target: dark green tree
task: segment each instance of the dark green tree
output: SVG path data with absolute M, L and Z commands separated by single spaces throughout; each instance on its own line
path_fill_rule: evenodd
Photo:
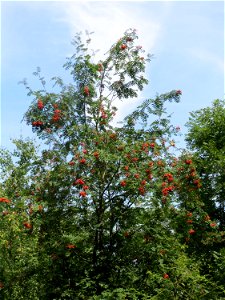
M 188 132 L 186 139 L 188 148 L 194 151 L 194 155 L 197 165 L 197 169 L 203 183 L 204 183 L 201 189 L 201 197 L 204 202 L 206 210 L 211 218 L 216 219 L 221 230 L 225 230 L 225 150 L 225 102 L 221 100 L 215 100 L 211 107 L 204 108 L 198 111 L 192 112 L 188 124 L 187 122 Z
M 225 221 L 225 133 L 225 102 L 218 99 L 213 102 L 211 107 L 207 107 L 191 113 L 191 115 L 187 124 L 188 132 L 186 139 L 188 148 L 192 150 L 194 162 L 202 184 L 198 192 L 198 197 L 202 203 L 202 207 L 206 214 L 202 223 L 201 228 L 205 231 L 206 239 L 196 241 L 195 248 L 197 259 L 202 261 L 201 267 L 203 273 L 211 276 L 213 281 L 223 285 L 223 280 L 225 265 L 225 243 L 224 239 Z M 221 235 L 216 234 L 215 227 L 223 234 Z M 207 232 L 209 227 L 211 227 L 211 233 Z

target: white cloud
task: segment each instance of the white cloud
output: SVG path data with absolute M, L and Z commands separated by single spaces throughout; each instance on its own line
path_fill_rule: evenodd
M 215 54 L 206 49 L 200 48 L 193 48 L 189 50 L 191 55 L 204 63 L 208 64 L 214 67 L 220 72 L 224 72 L 224 59 L 221 58 L 221 56 Z
M 160 33 L 160 22 L 151 19 L 149 14 L 149 18 L 143 17 L 142 12 L 139 8 L 137 11 L 137 5 L 132 6 L 132 3 L 108 1 L 99 1 L 95 2 L 89 1 L 78 2 L 65 2 L 64 7 L 65 18 L 64 21 L 69 25 L 72 37 L 77 31 L 83 31 L 86 29 L 89 31 L 94 31 L 95 33 L 93 40 L 93 47 L 102 50 L 101 52 L 104 53 L 108 50 L 112 43 L 116 41 L 128 28 L 136 28 L 140 37 L 140 42 L 147 52 L 152 50 Z

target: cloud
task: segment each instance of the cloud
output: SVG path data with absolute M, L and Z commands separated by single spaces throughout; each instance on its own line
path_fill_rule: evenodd
M 87 1 L 81 2 L 65 2 L 63 10 L 64 10 L 65 17 L 60 21 L 66 22 L 71 30 L 71 35 L 74 36 L 76 32 L 83 31 L 86 29 L 89 31 L 94 31 L 95 33 L 93 40 L 93 48 L 101 49 L 101 53 L 105 53 L 114 41 L 115 43 L 125 31 L 127 28 L 136 28 L 140 37 L 140 42 L 147 52 L 151 52 L 160 34 L 161 25 L 159 20 L 153 20 L 150 16 L 150 11 L 149 13 L 149 17 L 146 18 L 145 12 L 141 9 L 142 5 L 130 2 L 129 3 L 123 2 L 109 2 L 101 1 L 97 2 Z
M 217 69 L 217 71 L 222 72 L 224 72 L 224 59 L 220 56 L 213 53 L 206 49 L 200 48 L 193 48 L 189 50 L 191 55 L 195 58 L 201 61 L 205 64 L 210 65 Z

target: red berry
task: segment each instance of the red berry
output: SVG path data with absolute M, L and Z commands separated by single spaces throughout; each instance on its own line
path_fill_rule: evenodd
M 192 160 L 188 159 L 187 160 L 186 158 L 185 163 L 189 165 L 192 164 Z
M 169 276 L 166 272 L 163 276 L 164 279 L 169 279 Z
M 101 72 L 103 71 L 103 65 L 102 64 L 98 64 L 98 71 Z
M 55 115 L 52 117 L 52 121 L 55 122 L 56 122 L 60 120 L 60 116 L 59 115 Z
M 86 163 L 86 159 L 82 158 L 79 162 L 82 164 L 85 164 Z
M 154 143 L 150 143 L 149 145 L 151 149 L 152 147 L 152 150 L 155 146 L 155 144 Z
M 189 219 L 186 221 L 188 224 L 192 224 L 193 222 L 193 220 Z
M 124 187 L 125 185 L 126 187 L 126 180 L 125 182 L 124 180 L 120 182 L 120 185 Z
M 87 195 L 85 191 L 80 191 L 79 194 L 81 197 L 86 197 L 86 195 Z
M 140 187 L 138 188 L 140 195 L 144 196 L 143 195 L 145 194 L 145 190 L 144 187 Z
M 28 222 L 24 222 L 23 224 L 25 228 L 30 229 L 32 228 L 32 225 Z
M 88 86 L 85 86 L 84 89 L 84 93 L 87 97 L 88 96 L 90 95 L 90 91 Z
M 74 183 L 73 185 L 82 185 L 86 183 L 81 179 L 77 179 Z
M 42 205 L 38 205 L 38 210 L 41 211 L 43 210 L 43 206 Z
M 44 105 L 41 99 L 39 99 L 38 102 L 37 107 L 38 105 L 38 109 L 42 110 L 44 107 Z
M 92 154 L 97 158 L 99 157 L 99 151 L 98 153 L 97 151 Z
M 76 245 L 72 244 L 67 244 L 66 247 L 68 249 L 75 249 L 76 247 Z
M 187 212 L 186 216 L 188 217 L 192 217 L 193 213 L 192 215 L 192 212 Z
M 189 232 L 189 234 L 194 234 L 195 232 L 195 230 L 191 229 L 187 232 Z
M 176 95 L 182 95 L 182 91 L 181 90 L 177 90 L 176 93 Z
M 11 200 L 8 199 L 4 197 L 1 197 L 0 200 L 0 202 L 5 203 L 9 203 L 7 204 L 11 203 Z
M 120 48 L 123 50 L 124 50 L 128 47 L 127 46 L 126 44 L 122 44 Z

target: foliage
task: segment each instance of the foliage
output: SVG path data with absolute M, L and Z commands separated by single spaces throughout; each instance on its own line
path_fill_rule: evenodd
M 217 235 L 214 228 L 218 228 L 222 232 L 224 232 L 225 226 L 225 199 L 224 201 L 225 186 L 225 105 L 224 101 L 218 99 L 213 101 L 212 106 L 191 113 L 187 124 L 189 131 L 186 137 L 189 148 L 194 151 L 194 156 L 193 156 L 200 179 L 204 183 L 199 193 L 199 197 L 203 203 L 205 214 L 205 226 L 212 228 L 210 235 L 213 237 L 214 242 L 207 243 L 200 246 L 201 257 L 204 262 L 204 271 L 209 273 L 215 278 L 214 280 L 222 283 L 223 271 L 222 273 L 219 265 L 224 267 L 224 237 L 221 239 L 221 235 Z M 212 245 L 214 250 L 212 252 Z
M 120 126 L 116 127 L 113 122 L 116 111 L 116 100 L 132 101 L 148 82 L 143 75 L 146 63 L 150 60 L 150 56 L 145 56 L 144 50 L 135 44 L 137 37 L 135 30 L 128 30 L 121 39 L 114 44 L 107 53 L 105 60 L 95 63 L 89 51 L 90 35 L 84 44 L 79 34 L 73 42 L 76 48 L 75 54 L 68 60 L 64 67 L 70 71 L 73 79 L 73 84 L 65 85 L 61 78 L 55 77 L 53 82 L 61 88 L 59 93 L 47 92 L 44 79 L 40 74 L 40 68 L 34 74 L 40 79 L 43 89 L 34 91 L 25 83 L 29 95 L 35 97 L 24 118 L 38 136 L 47 143 L 47 147 L 38 151 L 32 141 L 15 140 L 16 148 L 14 154 L 2 149 L 0 160 L 2 175 L 0 186 L 0 207 L 1 211 L 0 228 L 1 239 L 0 246 L 0 295 L 5 299 L 174 299 L 194 299 L 201 298 L 222 299 L 224 292 L 220 279 L 213 283 L 210 272 L 202 272 L 202 260 L 199 261 L 189 253 L 197 248 L 200 240 L 203 245 L 214 245 L 214 238 L 223 239 L 216 226 L 210 226 L 205 219 L 206 214 L 199 192 L 203 183 L 200 179 L 190 154 L 175 155 L 175 137 L 180 129 L 172 126 L 166 108 L 168 102 L 179 102 L 181 91 L 177 90 L 148 99 L 139 105 L 135 111 L 126 116 Z M 223 272 L 223 252 L 214 250 L 216 268 Z
M 205 187 L 203 190 L 202 196 L 209 212 L 210 216 L 218 220 L 220 228 L 224 230 L 225 226 L 225 202 L 224 198 L 225 186 L 225 128 L 225 102 L 220 100 L 214 100 L 212 107 L 208 107 L 192 113 L 188 123 L 189 133 L 187 136 L 187 141 L 190 148 L 196 151 L 195 159 L 196 159 L 200 176 L 204 179 Z

